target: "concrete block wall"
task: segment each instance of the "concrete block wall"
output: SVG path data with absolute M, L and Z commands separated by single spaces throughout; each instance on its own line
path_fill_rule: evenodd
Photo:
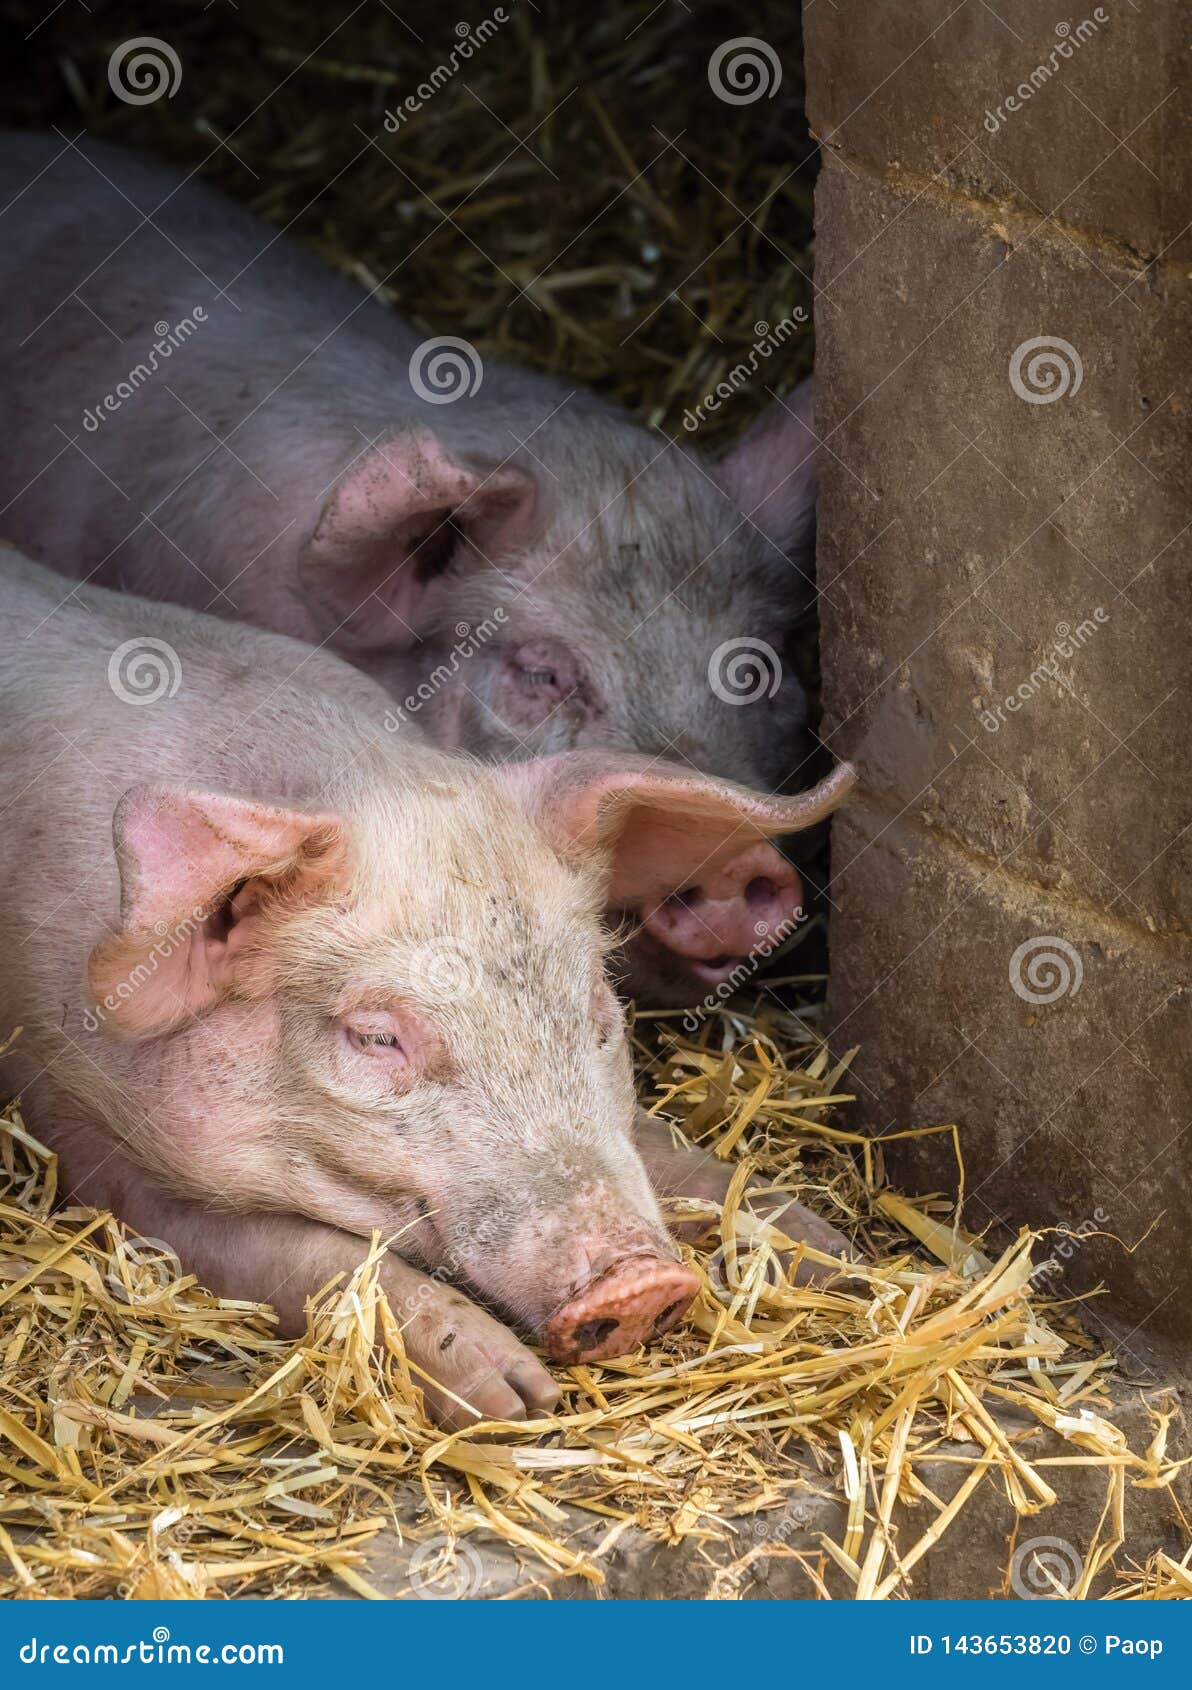
M 819 555 L 827 744 L 860 762 L 863 790 L 833 833 L 831 1036 L 836 1047 L 862 1046 L 855 1070 L 864 1122 L 873 1132 L 957 1121 L 965 1155 L 967 1220 L 1069 1228 L 1056 1242 L 1067 1288 L 1112 1287 L 1089 1321 L 1107 1320 L 1139 1369 L 1192 1363 L 1192 459 L 1189 448 L 1192 354 L 1192 21 L 1182 0 L 1124 1 L 1063 11 L 1035 0 L 814 0 L 805 9 L 809 121 L 824 150 L 817 202 L 817 432 L 823 441 Z M 942 1136 L 888 1153 L 898 1177 L 918 1189 L 956 1190 L 952 1150 Z

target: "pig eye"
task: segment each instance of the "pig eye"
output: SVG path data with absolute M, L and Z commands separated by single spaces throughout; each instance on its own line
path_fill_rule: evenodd
M 528 702 L 554 704 L 570 697 L 579 688 L 580 680 L 577 662 L 571 649 L 560 639 L 544 638 L 517 647 L 507 657 L 508 669 L 516 689 Z
M 406 1060 L 407 1054 L 398 1033 L 388 1026 L 378 1024 L 371 1019 L 361 1024 L 354 1024 L 348 1020 L 341 1025 L 349 1047 L 357 1052 L 370 1056 L 383 1057 L 390 1061 L 394 1059 Z

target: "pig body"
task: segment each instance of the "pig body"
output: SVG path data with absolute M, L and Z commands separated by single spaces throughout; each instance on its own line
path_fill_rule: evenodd
M 675 773 L 666 796 L 638 760 L 593 764 L 581 754 L 498 771 L 384 729 L 386 694 L 340 659 L 275 635 L 80 585 L 0 548 L 0 608 L 8 634 L 0 653 L 0 782 L 8 797 L 0 888 L 0 1025 L 24 1030 L 2 1060 L 5 1086 L 21 1093 L 33 1129 L 60 1153 L 64 1189 L 167 1241 L 214 1290 L 273 1301 L 290 1329 L 300 1324 L 305 1297 L 360 1258 L 362 1235 L 400 1239 L 382 1275 L 438 1415 L 523 1415 L 554 1401 L 551 1377 L 511 1331 L 453 1287 L 465 1280 L 566 1360 L 615 1353 L 679 1318 L 695 1286 L 668 1240 L 642 1157 L 622 1014 L 604 979 L 600 915 L 608 875 L 657 877 L 659 849 L 647 819 L 661 802 L 667 851 L 686 827 L 692 852 L 713 858 L 761 802 Z M 755 824 L 772 832 L 797 819 L 790 799 Z M 813 804 L 819 814 L 841 796 L 841 781 Z M 668 1188 L 678 1185 L 671 1157 L 658 1161 Z
M 239 206 L 151 161 L 100 143 L 11 135 L 0 146 L 0 204 L 6 207 L 0 273 L 6 299 L 0 370 L 6 449 L 0 464 L 0 529 L 33 556 L 88 580 L 240 620 L 338 650 L 387 688 L 398 725 L 421 725 L 435 743 L 498 761 L 597 745 L 665 757 L 769 791 L 793 784 L 804 695 L 779 654 L 802 593 L 812 501 L 806 407 L 781 412 L 763 437 L 719 466 L 641 429 L 614 408 L 541 375 L 476 359 L 468 346 L 431 350 L 413 327 Z M 797 878 L 768 850 L 764 872 L 719 890 L 694 886 L 702 912 L 677 947 L 675 923 L 661 920 L 635 954 L 634 987 L 671 999 L 698 996 L 789 923 L 801 895 Z

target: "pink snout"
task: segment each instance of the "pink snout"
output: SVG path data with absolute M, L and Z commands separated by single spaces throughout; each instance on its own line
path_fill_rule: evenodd
M 674 892 L 643 917 L 643 928 L 665 947 L 690 961 L 696 974 L 717 981 L 748 957 L 766 954 L 791 933 L 804 898 L 800 876 L 771 845 L 758 842 L 697 883 Z
M 613 1265 L 553 1315 L 546 1326 L 545 1343 L 550 1358 L 561 1363 L 594 1362 L 626 1353 L 669 1330 L 686 1310 L 699 1288 L 698 1276 L 681 1264 L 652 1257 L 628 1257 Z

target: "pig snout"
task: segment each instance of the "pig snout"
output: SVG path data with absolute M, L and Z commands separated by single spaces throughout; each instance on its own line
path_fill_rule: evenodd
M 667 1332 L 688 1308 L 700 1285 L 697 1275 L 676 1261 L 638 1256 L 618 1260 L 554 1313 L 547 1323 L 543 1339 L 550 1358 L 559 1363 L 595 1362 L 623 1354 Z
M 643 915 L 643 929 L 667 949 L 685 959 L 699 977 L 717 981 L 751 955 L 766 954 L 791 932 L 802 904 L 803 888 L 799 875 L 771 845 L 760 843 L 750 847 L 699 882 L 677 890 Z

